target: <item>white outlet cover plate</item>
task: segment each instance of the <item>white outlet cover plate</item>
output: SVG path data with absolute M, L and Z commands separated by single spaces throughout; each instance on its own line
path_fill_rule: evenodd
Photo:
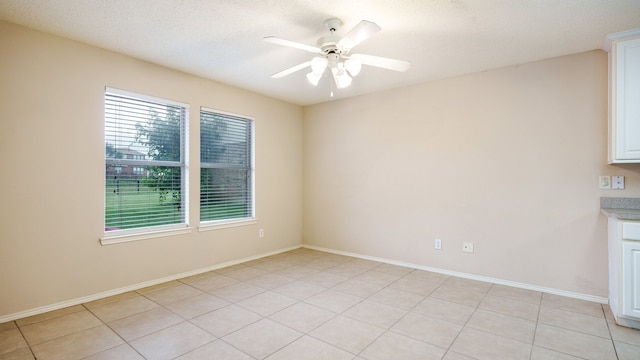
M 611 176 L 600 176 L 599 179 L 599 188 L 602 189 L 611 189 Z
M 473 243 L 469 242 L 463 242 L 463 252 L 473 253 Z
M 624 180 L 624 176 L 613 176 L 612 179 L 612 188 L 621 190 L 625 188 Z

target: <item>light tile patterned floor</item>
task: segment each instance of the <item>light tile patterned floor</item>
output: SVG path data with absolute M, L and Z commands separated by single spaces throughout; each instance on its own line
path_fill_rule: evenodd
M 640 359 L 640 331 L 614 325 L 607 306 L 549 294 L 464 279 L 301 248 L 296 250 L 199 275 L 7 323 L 0 324 L 0 359 L 206 359 L 333 360 L 442 359 L 446 360 L 485 359 L 623 359 Z

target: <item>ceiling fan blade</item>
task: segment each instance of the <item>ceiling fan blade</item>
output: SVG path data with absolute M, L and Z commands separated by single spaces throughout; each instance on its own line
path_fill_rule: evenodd
M 381 30 L 381 28 L 376 24 L 367 20 L 363 20 L 359 23 L 346 34 L 345 34 L 343 38 L 338 41 L 338 44 L 342 47 L 347 49 L 351 49 L 370 37 L 372 35 Z
M 287 40 L 271 36 L 267 37 L 263 37 L 263 41 L 268 42 L 273 44 L 285 46 L 302 50 L 307 51 L 313 53 L 321 53 L 321 49 L 316 47 Z
M 363 64 L 386 69 L 400 72 L 404 72 L 409 69 L 410 63 L 406 61 L 394 59 L 375 56 L 360 54 L 353 54 L 348 57 L 351 59 L 355 59 L 361 61 Z
M 289 68 L 279 72 L 272 75 L 271 74 L 271 78 L 280 78 L 288 75 L 303 69 L 307 67 L 311 66 L 311 61 L 307 61 L 307 62 L 302 63 Z

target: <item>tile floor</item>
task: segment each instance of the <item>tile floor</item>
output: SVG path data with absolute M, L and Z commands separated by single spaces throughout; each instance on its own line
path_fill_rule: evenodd
M 640 359 L 640 331 L 617 326 L 611 320 L 611 314 L 607 306 L 549 294 L 469 280 L 301 248 L 296 250 L 199 275 L 7 323 L 0 324 L 0 359 L 204 359 L 245 360 L 324 359 L 331 360 L 436 359 L 453 360 L 476 359 Z

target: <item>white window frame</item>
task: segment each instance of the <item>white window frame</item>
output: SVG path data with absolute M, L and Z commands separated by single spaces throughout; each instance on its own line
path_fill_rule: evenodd
M 201 121 L 200 116 L 202 111 L 244 119 L 250 122 L 251 152 L 250 157 L 251 197 L 251 216 L 240 218 L 233 218 L 214 220 L 199 220 L 198 231 L 206 231 L 227 228 L 257 224 L 258 220 L 256 216 L 256 199 L 255 176 L 255 118 L 248 116 L 228 112 L 205 107 L 201 107 L 199 114 L 199 122 Z M 202 190 L 201 188 L 198 195 L 198 199 L 201 199 L 200 194 Z M 202 209 L 201 204 L 199 204 L 199 210 Z
M 180 162 L 181 166 L 182 197 L 184 216 L 184 222 L 176 224 L 153 226 L 118 230 L 104 231 L 102 236 L 99 240 L 102 245 L 106 245 L 169 236 L 191 233 L 193 229 L 189 225 L 189 133 L 189 104 L 152 96 L 127 91 L 108 87 L 105 87 L 103 105 L 104 107 L 102 115 L 106 117 L 106 97 L 108 93 L 124 96 L 147 101 L 183 107 L 185 110 L 184 122 L 182 125 L 182 132 L 181 137 L 182 145 Z M 143 166 L 148 165 L 149 160 L 128 160 L 129 165 L 139 165 Z M 105 223 L 106 209 L 106 199 L 104 199 L 103 210 L 103 224 Z M 104 192 L 106 186 L 106 175 L 102 188 Z M 103 119 L 103 126 L 106 126 L 106 118 Z M 108 162 L 105 153 L 104 164 Z M 162 166 L 161 162 L 153 162 L 158 165 Z M 103 144 L 104 149 L 107 144 Z

